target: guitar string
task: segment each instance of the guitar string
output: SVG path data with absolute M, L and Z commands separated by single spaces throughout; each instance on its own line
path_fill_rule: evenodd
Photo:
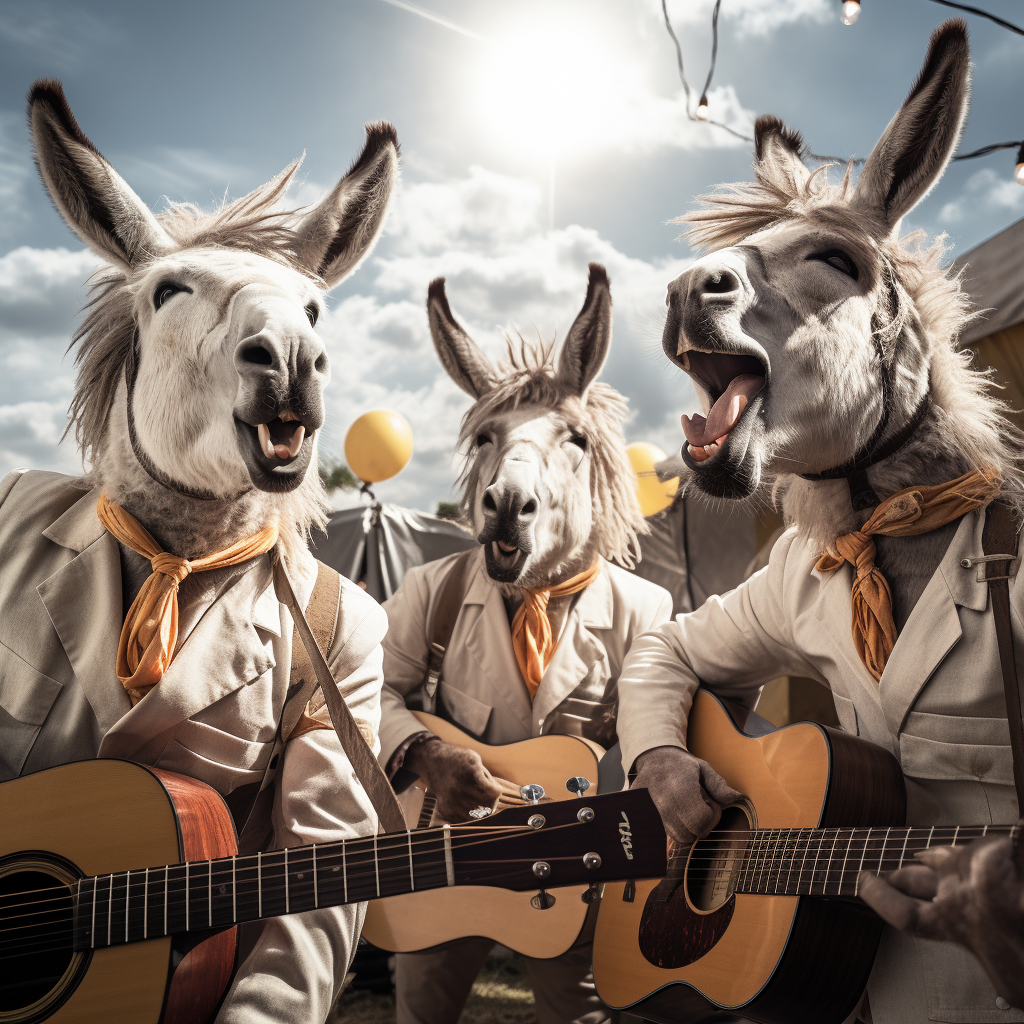
M 376 871 L 383 863 L 385 871 L 394 870 L 396 877 L 405 877 L 408 870 L 408 851 L 409 845 L 408 841 L 397 842 L 404 836 L 400 833 L 387 834 L 396 840 L 395 847 L 401 851 L 394 856 L 375 857 Z M 503 826 L 492 830 L 492 835 L 484 837 L 472 837 L 471 841 L 453 842 L 453 849 L 463 850 L 500 841 L 508 837 L 507 832 L 512 829 L 519 835 L 532 834 L 537 831 L 528 826 Z M 494 863 L 527 863 L 539 859 L 550 861 L 577 860 L 581 855 L 569 855 L 547 856 L 540 857 L 536 855 L 506 860 L 460 860 L 458 865 L 473 866 Z M 353 857 L 364 855 L 368 858 L 365 863 L 357 866 L 369 868 L 372 863 L 369 859 L 373 852 L 373 837 L 360 837 L 359 842 L 368 844 L 365 849 L 353 850 L 348 845 L 352 840 L 346 841 L 345 852 L 350 861 Z M 294 886 L 294 882 L 290 883 L 284 881 L 279 884 L 261 887 L 262 898 L 270 898 Z M 66 900 L 75 900 L 71 886 L 65 886 L 63 896 L 18 905 L 30 906 L 45 902 L 62 902 Z M 31 913 L 25 913 L 8 917 L 2 919 L 5 923 L 19 921 L 29 917 L 58 912 L 54 910 L 44 910 Z M 545 828 L 545 834 L 588 823 L 576 821 L 571 821 Z M 424 845 L 429 842 L 444 843 L 443 828 L 438 830 L 441 834 L 431 840 L 421 840 L 412 845 Z M 14 928 L 5 927 L 0 929 L 0 934 L 39 926 L 30 924 L 18 926 Z M 337 858 L 341 851 L 330 849 L 325 853 L 325 861 Z M 221 869 L 226 869 L 229 858 L 214 858 L 213 863 L 219 864 Z M 299 847 L 291 847 L 292 851 L 313 851 L 313 845 Z M 467 840 L 469 836 L 452 835 L 452 840 Z M 174 889 L 175 895 L 184 893 L 184 887 Z M 244 866 L 240 870 L 251 872 L 255 869 L 250 866 Z M 211 862 L 202 860 L 189 862 L 193 864 L 206 864 Z M 115 872 L 114 875 L 119 881 L 124 872 Z M 182 867 L 184 862 L 169 866 L 178 868 Z M 114 898 L 119 902 L 124 898 L 119 895 Z M 135 886 L 142 886 L 144 882 L 136 881 Z M 267 852 L 284 854 L 284 850 Z M 202 881 L 209 883 L 209 874 Z M 252 903 L 252 897 L 243 896 L 243 900 L 247 898 Z M 267 870 L 267 865 L 264 860 L 263 871 Z M 244 906 L 243 901 L 237 901 L 237 905 Z M 334 847 L 333 843 L 322 846 Z M 472 826 L 478 830 L 482 826 Z M 280 867 L 285 867 L 282 859 Z M 146 869 L 138 869 L 143 874 Z M 297 872 L 289 870 L 289 875 Z M 177 883 L 183 879 L 174 879 Z M 317 850 L 324 849 L 318 845 Z M 94 876 L 102 878 L 107 876 Z
M 905 831 L 927 832 L 929 841 L 927 848 L 954 844 L 942 842 L 942 833 L 953 833 L 954 838 L 960 838 L 959 846 L 983 836 L 969 836 L 970 831 L 985 830 L 988 835 L 997 836 L 1007 833 L 1012 837 L 1017 830 L 1017 826 L 993 825 L 975 825 L 971 826 L 937 826 L 930 830 L 927 826 L 895 826 L 888 829 L 884 826 L 847 826 L 824 828 L 792 828 L 780 827 L 755 830 L 716 830 L 695 844 L 697 851 L 677 853 L 675 849 L 669 854 L 672 859 L 687 853 L 687 864 L 691 865 L 703 860 L 712 861 L 751 845 L 757 848 L 751 850 L 752 855 L 759 856 L 766 850 L 764 837 L 777 832 L 768 842 L 772 851 L 790 844 L 802 844 L 807 848 L 802 851 L 791 851 L 805 860 L 810 853 L 820 854 L 820 850 L 812 850 L 808 845 L 816 842 L 820 845 L 831 839 L 836 843 L 845 833 L 850 832 L 850 841 L 860 844 L 882 843 L 882 847 L 897 835 Z M 3 904 L 0 896 L 0 911 L 9 910 L 21 906 L 38 906 L 47 902 L 61 902 L 74 897 L 70 886 L 55 886 L 4 895 L 30 895 L 34 893 L 61 891 L 62 895 L 15 904 Z M 387 834 L 396 840 L 395 847 L 401 849 L 394 857 L 378 857 L 378 863 L 386 863 L 391 860 L 401 860 L 403 867 L 407 860 L 409 844 L 400 832 Z M 359 837 L 344 842 L 349 844 L 365 842 L 370 844 L 368 849 L 345 848 L 353 857 L 372 852 L 372 837 Z M 318 845 L 316 849 L 328 857 L 336 857 L 340 851 L 333 852 L 334 842 Z M 439 835 L 433 838 L 417 839 L 412 846 L 421 846 L 431 842 L 443 842 L 443 836 Z M 517 831 L 524 834 L 534 831 L 527 826 L 501 826 L 508 831 Z M 35 912 L 3 918 L 7 922 L 51 911 L 44 910 Z M 311 851 L 313 846 L 289 847 L 290 851 Z M 577 824 L 577 822 L 568 822 L 546 831 Z M 876 835 L 857 836 L 856 832 L 866 832 L 881 833 Z M 736 839 L 719 840 L 718 836 L 735 835 Z M 482 829 L 487 826 L 470 825 L 465 830 Z M 225 858 L 213 858 L 225 867 Z M 253 871 L 253 867 L 243 865 L 241 870 Z M 273 850 L 269 854 L 283 854 L 284 850 Z M 170 867 L 182 867 L 184 862 L 180 862 Z M 459 843 L 461 848 L 474 844 Z M 195 861 L 191 863 L 203 864 L 207 861 Z M 137 880 L 136 885 L 140 887 L 144 884 Z M 115 871 L 115 877 L 124 873 Z M 136 870 L 142 873 L 146 870 L 141 868 Z M 463 826 L 451 826 L 460 830 Z M 497 833 L 499 829 L 493 829 L 492 834 Z M 894 849 L 892 856 L 897 857 Z M 784 838 L 781 833 L 788 833 Z

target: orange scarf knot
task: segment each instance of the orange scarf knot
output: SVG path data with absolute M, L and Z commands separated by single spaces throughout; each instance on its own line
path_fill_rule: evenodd
M 591 584 L 600 572 L 600 560 L 596 560 L 588 569 L 565 581 L 550 588 L 524 591 L 524 600 L 512 620 L 512 643 L 518 665 L 532 701 L 536 694 L 546 669 L 558 646 L 554 639 L 547 610 L 550 599 L 574 594 L 581 591 Z
M 97 515 L 104 528 L 118 541 L 150 561 L 153 572 L 143 585 L 127 614 L 120 637 L 116 667 L 118 677 L 134 704 L 159 682 L 174 656 L 178 631 L 178 586 L 190 573 L 240 564 L 271 550 L 277 542 L 279 529 L 277 521 L 221 551 L 191 561 L 164 551 L 143 526 L 124 509 L 110 502 L 101 494 L 97 507 Z
M 876 547 L 871 535 L 912 536 L 930 532 L 988 503 L 999 494 L 1001 478 L 995 470 L 971 472 L 944 484 L 905 488 L 882 501 L 860 529 L 837 538 L 833 546 L 819 557 L 815 567 L 822 572 L 831 572 L 848 562 L 854 569 L 852 592 L 852 633 L 858 655 L 877 682 L 880 678 L 897 639 L 890 588 L 882 573 L 875 565 Z

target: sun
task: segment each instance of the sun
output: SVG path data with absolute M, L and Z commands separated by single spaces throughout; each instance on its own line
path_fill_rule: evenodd
M 602 123 L 614 101 L 613 91 L 618 62 L 609 41 L 585 25 L 547 20 L 509 30 L 487 46 L 478 69 L 476 96 L 481 115 L 494 137 L 517 150 L 534 151 L 540 161 L 559 161 L 567 155 L 594 149 L 602 143 Z

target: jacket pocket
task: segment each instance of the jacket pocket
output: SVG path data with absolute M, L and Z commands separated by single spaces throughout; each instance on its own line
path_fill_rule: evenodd
M 839 722 L 845 732 L 855 735 L 859 735 L 859 722 L 855 705 L 852 700 L 837 693 L 833 689 L 832 694 Z
M 910 776 L 924 779 L 951 780 L 966 779 L 1013 786 L 1013 771 L 1008 724 L 1005 718 L 962 717 L 911 712 L 899 737 L 901 762 L 904 772 Z
M 443 680 L 438 691 L 440 701 L 453 721 L 463 727 L 471 734 L 479 738 L 486 730 L 492 711 L 492 707 L 462 691 L 455 688 Z
M 0 779 L 11 779 L 17 777 L 63 684 L 36 670 L 6 646 L 0 644 Z

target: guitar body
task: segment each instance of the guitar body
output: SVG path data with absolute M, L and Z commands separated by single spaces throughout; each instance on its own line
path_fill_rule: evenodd
M 598 918 L 594 950 L 594 975 L 599 995 L 609 1005 L 664 1024 L 747 1021 L 769 1024 L 841 1024 L 854 1009 L 867 983 L 883 922 L 861 903 L 845 899 L 734 893 L 722 902 L 709 893 L 705 903 L 684 879 L 683 857 L 663 882 L 607 883 Z M 712 765 L 732 787 L 749 797 L 745 810 L 727 810 L 720 827 L 779 829 L 903 824 L 906 796 L 898 763 L 881 748 L 843 733 L 811 723 L 798 723 L 755 738 L 740 732 L 716 697 L 698 690 L 689 719 L 687 745 L 692 752 Z M 696 877 L 696 865 L 685 865 L 691 879 Z
M 418 951 L 460 938 L 475 936 L 491 938 L 523 954 L 541 959 L 559 956 L 572 946 L 582 929 L 588 908 L 582 901 L 583 885 L 548 889 L 556 903 L 544 911 L 531 906 L 532 892 L 514 892 L 486 886 L 462 886 L 406 894 L 370 902 L 362 935 L 375 946 L 394 952 Z M 491 775 L 519 785 L 538 783 L 554 800 L 575 799 L 565 788 L 566 780 L 576 775 L 588 779 L 595 793 L 598 781 L 598 761 L 604 750 L 597 744 L 578 737 L 551 735 L 499 746 L 483 744 L 443 719 L 421 712 L 413 712 L 422 724 L 444 741 L 477 751 Z M 415 786 L 400 796 L 410 829 L 427 824 L 419 819 L 424 796 L 422 788 Z M 518 795 L 500 804 L 523 804 Z
M 202 782 L 124 761 L 94 760 L 60 766 L 9 782 L 0 787 L 0 929 L 19 928 L 18 893 L 55 886 L 73 886 L 77 878 L 231 855 L 237 851 L 232 820 L 219 794 Z M 230 981 L 235 959 L 235 928 L 192 936 L 158 938 L 77 953 L 71 950 L 70 893 L 31 930 L 21 926 L 19 937 L 26 951 L 7 963 L 19 965 L 0 979 L 0 1024 L 30 1024 L 46 1020 L 61 1024 L 95 1024 L 102 1021 L 132 1024 L 201 1024 L 213 1016 Z

